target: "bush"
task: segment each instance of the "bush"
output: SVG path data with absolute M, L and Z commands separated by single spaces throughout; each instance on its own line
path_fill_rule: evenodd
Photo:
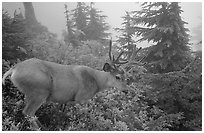
M 126 131 L 145 130 L 149 131 L 156 130 L 160 131 L 169 130 L 201 130 L 202 100 L 201 90 L 202 86 L 201 66 L 201 58 L 196 58 L 195 61 L 188 66 L 182 71 L 174 72 L 163 74 L 148 74 L 144 68 L 135 66 L 128 70 L 125 77 L 127 79 L 131 78 L 133 80 L 129 84 L 130 90 L 126 92 L 121 92 L 115 89 L 108 90 L 97 94 L 94 98 L 83 104 L 67 105 L 64 112 L 60 104 L 56 104 L 52 103 L 43 105 L 36 113 L 36 115 L 44 126 L 51 130 L 57 131 L 62 130 L 70 130 L 77 131 L 75 130 L 98 131 Z M 6 86 L 3 86 L 2 108 L 2 130 L 35 130 L 30 127 L 30 123 L 27 121 L 22 113 L 22 110 L 25 104 L 23 100 L 24 96 L 12 84 L 8 79 L 6 82 Z M 9 69 L 11 65 L 9 62 L 3 60 L 3 73 Z
M 125 92 L 121 92 L 115 89 L 108 90 L 97 94 L 94 98 L 83 104 L 67 105 L 64 112 L 61 110 L 61 105 L 52 103 L 43 105 L 36 113 L 36 115 L 43 125 L 49 129 L 54 131 L 65 130 L 71 130 L 75 131 L 77 130 L 94 131 L 122 131 L 145 130 L 169 130 L 173 123 L 179 122 L 177 121 L 182 118 L 182 114 L 167 114 L 156 106 L 150 107 L 144 99 L 144 92 L 145 88 L 152 88 L 148 85 L 144 85 L 142 81 L 141 83 L 134 83 L 130 84 L 131 91 Z M 22 110 L 25 105 L 23 101 L 23 96 L 8 80 L 6 86 L 3 86 L 3 130 L 35 130 L 30 128 L 30 124 L 25 118 L 22 113 Z M 4 62 L 3 67 L 3 71 L 8 70 L 6 63 L 8 64 L 8 62 Z
M 164 111 L 168 114 L 175 114 L 182 113 L 183 115 L 182 114 L 183 119 L 178 122 L 174 123 L 170 130 L 201 130 L 202 124 L 201 125 L 202 115 L 202 74 L 201 76 L 202 68 L 202 62 L 200 57 L 196 57 L 194 61 L 181 71 L 173 72 L 162 74 L 148 74 L 144 76 L 144 80 L 145 79 L 147 84 L 149 84 L 153 87 L 147 90 L 146 91 L 146 96 L 145 98 L 148 103 L 149 106 L 156 106 Z

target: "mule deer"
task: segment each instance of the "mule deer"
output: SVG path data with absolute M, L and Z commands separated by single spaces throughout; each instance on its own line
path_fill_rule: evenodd
M 84 102 L 87 100 L 92 98 L 96 93 L 112 87 L 116 87 L 120 90 L 126 90 L 127 88 L 125 81 L 118 80 L 116 77 L 117 74 L 122 75 L 125 73 L 118 68 L 117 64 L 124 64 L 129 61 L 121 61 L 120 59 L 124 52 L 121 52 L 116 60 L 111 52 L 112 48 L 112 41 L 110 41 L 109 53 L 110 63 L 105 63 L 103 67 L 104 71 L 100 71 L 86 66 L 76 65 L 63 65 L 51 62 L 33 58 L 29 59 L 17 64 L 4 74 L 3 79 L 3 84 L 5 84 L 5 79 L 11 74 L 11 81 L 21 92 L 25 94 L 25 99 L 26 105 L 23 111 L 23 113 L 27 116 L 32 120 L 32 124 L 37 128 L 40 126 L 42 126 L 35 116 L 35 113 L 42 104 L 50 101 L 59 103 L 78 102 Z

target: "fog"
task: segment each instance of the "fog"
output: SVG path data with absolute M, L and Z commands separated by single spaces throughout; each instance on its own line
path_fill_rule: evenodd
M 47 26 L 49 30 L 50 31 L 57 34 L 59 39 L 60 37 L 61 39 L 62 30 L 66 28 L 66 22 L 64 12 L 64 4 L 67 4 L 69 10 L 76 8 L 76 2 L 66 2 L 68 3 L 60 2 L 33 2 L 33 5 L 37 19 L 41 24 Z M 96 2 L 94 6 L 96 8 L 104 12 L 101 14 L 108 16 L 106 20 L 106 22 L 110 24 L 111 28 L 110 27 L 110 31 L 112 34 L 113 38 L 115 38 L 117 34 L 116 33 L 112 28 L 121 27 L 122 19 L 121 17 L 125 15 L 125 11 L 130 11 L 139 10 L 141 9 L 139 5 L 139 3 L 129 2 Z M 191 42 L 195 43 L 201 40 L 202 40 L 202 3 L 200 2 L 183 2 L 181 3 L 180 4 L 181 8 L 183 11 L 182 15 L 182 19 L 188 23 L 188 24 L 184 26 L 190 30 L 189 34 L 191 35 Z M 2 8 L 6 10 L 7 10 L 12 16 L 15 10 L 19 11 L 19 7 L 22 12 L 24 12 L 24 8 L 22 2 L 3 2 L 2 7 Z M 89 5 L 88 1 L 86 4 Z

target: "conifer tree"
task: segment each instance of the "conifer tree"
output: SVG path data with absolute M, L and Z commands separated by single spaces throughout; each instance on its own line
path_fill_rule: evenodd
M 25 11 L 25 15 L 26 25 L 27 34 L 31 34 L 30 36 L 34 37 L 35 36 L 39 35 L 39 33 L 48 32 L 48 31 L 47 27 L 44 26 L 39 23 L 36 18 L 34 8 L 32 2 L 23 2 L 24 7 Z
M 66 23 L 67 31 L 63 33 L 65 43 L 68 45 L 72 44 L 73 47 L 76 48 L 80 45 L 80 43 L 76 35 L 75 36 L 74 26 L 75 28 L 74 23 L 70 16 L 72 15 L 70 15 L 70 11 L 69 11 L 67 6 L 65 3 L 65 7 Z
M 85 40 L 85 34 L 84 36 L 85 29 L 87 25 L 87 19 L 88 15 L 87 17 L 88 8 L 85 4 L 84 2 L 77 2 L 77 8 L 73 10 L 72 9 L 73 15 L 73 19 L 75 23 L 74 25 L 77 29 L 78 30 L 82 33 L 84 34 L 80 34 L 78 38 L 80 40 Z
M 92 2 L 91 1 L 90 10 L 88 13 L 89 14 L 88 23 L 85 31 L 86 37 L 89 40 L 96 40 L 103 39 L 109 35 L 110 34 L 106 32 L 109 28 L 108 24 L 105 22 L 105 18 L 108 16 L 102 15 L 101 16 L 102 11 L 98 10 L 95 8 L 93 6 L 94 3 Z
M 26 33 L 26 29 L 25 24 L 26 22 L 22 15 L 22 13 L 17 13 L 17 11 L 14 12 L 14 17 L 12 18 L 7 12 L 3 10 L 2 17 L 2 58 L 6 60 L 15 61 L 17 58 L 22 60 L 26 58 L 27 54 L 25 49 L 27 48 L 26 43 L 28 36 Z
M 123 19 L 122 27 L 124 28 L 116 28 L 114 29 L 120 32 L 121 32 L 122 35 L 120 35 L 117 41 L 122 47 L 126 49 L 127 48 L 129 53 L 132 53 L 133 45 L 136 42 L 132 39 L 135 33 L 133 32 L 135 32 L 133 28 L 132 21 L 132 19 L 129 12 L 126 12 L 126 15 L 122 17 Z
M 155 2 L 153 3 L 143 3 L 142 6 L 142 10 L 140 11 L 134 11 L 134 18 L 135 28 L 134 28 L 137 36 L 142 36 L 142 38 L 138 40 L 141 41 L 152 41 L 157 44 L 156 45 L 152 47 L 150 52 L 146 59 L 146 61 L 148 61 L 152 63 L 151 65 L 155 67 L 156 72 L 168 72 L 172 71 L 179 70 L 185 67 L 188 59 L 188 55 L 190 50 L 189 45 L 188 47 L 189 36 L 187 33 L 188 29 L 184 27 L 185 22 L 181 19 L 181 12 L 182 12 L 181 8 L 177 2 L 173 2 L 169 3 L 165 2 Z
M 32 3 L 33 2 L 23 2 L 23 3 L 25 10 L 25 17 L 28 25 L 34 25 L 38 24 L 38 22 L 35 15 L 34 9 Z

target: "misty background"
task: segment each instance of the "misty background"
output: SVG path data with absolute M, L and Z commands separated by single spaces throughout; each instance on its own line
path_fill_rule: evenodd
M 66 18 L 64 12 L 65 12 L 64 5 L 65 4 L 69 5 L 68 6 L 68 10 L 72 10 L 77 7 L 76 6 L 77 2 L 33 2 L 33 6 L 35 11 L 35 14 L 37 19 L 41 24 L 46 26 L 50 32 L 56 33 L 59 39 L 63 38 L 62 37 L 62 31 L 66 29 Z M 140 3 L 136 2 L 95 2 L 94 7 L 102 11 L 102 14 L 107 16 L 106 21 L 110 26 L 110 31 L 112 34 L 113 39 L 115 39 L 118 35 L 116 31 L 112 28 L 117 28 L 121 27 L 122 22 L 122 18 L 121 17 L 125 15 L 125 11 L 141 10 Z M 192 43 L 198 43 L 201 39 L 202 41 L 202 3 L 200 2 L 182 2 L 179 4 L 181 8 L 183 11 L 181 14 L 183 20 L 188 23 L 184 26 L 190 30 L 189 34 L 191 35 L 190 41 Z M 22 2 L 3 2 L 2 4 L 2 8 L 9 12 L 11 16 L 13 15 L 15 10 L 18 12 L 22 11 L 23 14 L 24 12 L 24 8 Z M 201 45 L 194 45 L 192 50 L 202 50 Z M 137 45 L 143 47 L 149 46 L 147 42 L 142 42 Z M 88 6 L 91 2 L 85 2 Z

